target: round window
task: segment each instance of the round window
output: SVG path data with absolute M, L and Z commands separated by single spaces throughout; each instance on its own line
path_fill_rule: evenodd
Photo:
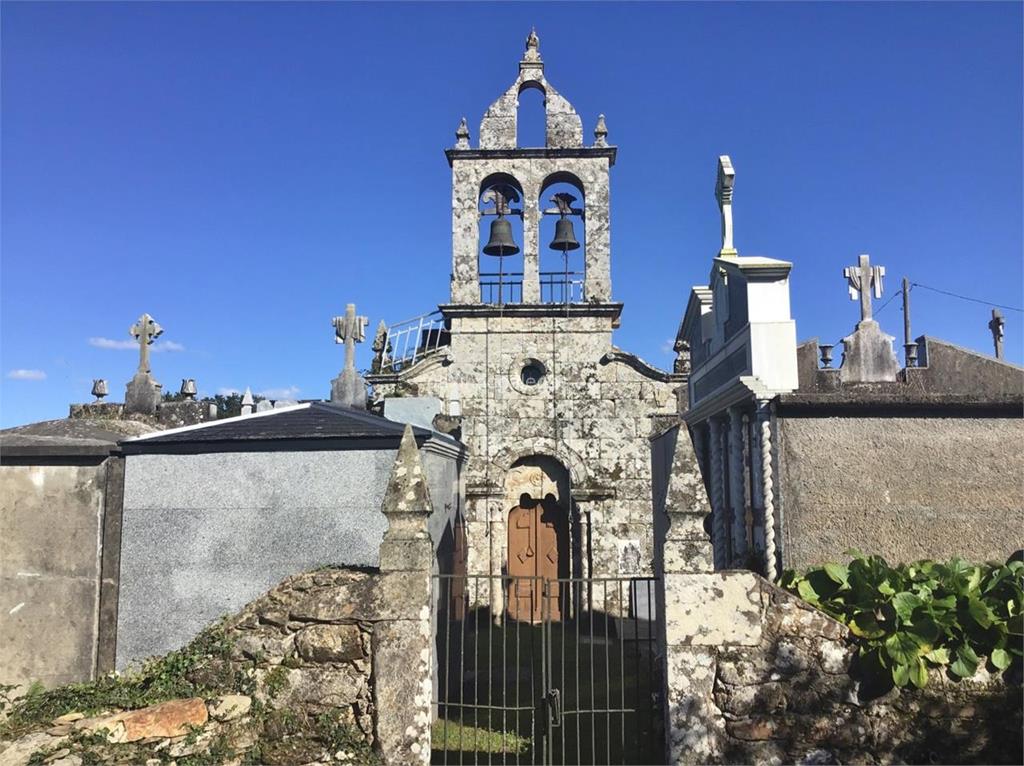
M 536 386 L 541 380 L 545 373 L 543 367 L 539 362 L 531 361 L 522 367 L 520 378 L 525 386 Z

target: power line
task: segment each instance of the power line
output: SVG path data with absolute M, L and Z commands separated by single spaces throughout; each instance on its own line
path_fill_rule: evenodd
M 919 286 L 925 289 L 948 296 L 989 306 L 1001 308 L 1012 311 L 1024 313 L 1024 309 L 1017 307 L 999 304 L 988 301 L 970 297 L 943 290 L 918 283 L 910 283 L 915 287 Z

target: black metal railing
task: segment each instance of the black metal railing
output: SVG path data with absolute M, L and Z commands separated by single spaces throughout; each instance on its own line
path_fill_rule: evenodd
M 578 303 L 584 301 L 584 274 L 579 272 L 554 271 L 556 272 L 540 272 L 540 294 L 542 303 Z
M 657 624 L 655 578 L 545 578 L 478 575 L 436 575 L 433 580 L 433 602 L 437 619 L 432 762 L 440 764 L 519 763 L 539 764 L 656 763 L 663 761 L 661 665 L 656 661 Z M 505 603 L 501 609 L 491 609 L 492 603 Z
M 554 304 L 579 303 L 584 301 L 584 274 L 580 272 L 553 271 L 539 273 L 540 302 Z M 480 290 L 481 302 L 490 304 L 519 303 L 523 302 L 523 272 L 489 272 L 480 274 Z
M 522 303 L 523 272 L 491 272 L 480 274 L 481 302 L 491 304 Z

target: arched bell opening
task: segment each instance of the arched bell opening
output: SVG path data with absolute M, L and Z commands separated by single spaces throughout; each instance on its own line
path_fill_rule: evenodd
M 545 620 L 564 620 L 577 613 L 579 593 L 574 594 L 569 579 L 580 567 L 580 529 L 578 509 L 571 499 L 569 473 L 560 462 L 548 456 L 530 456 L 517 461 L 509 471 L 505 487 L 507 513 L 506 586 L 506 614 L 513 620 L 535 623 Z
M 491 304 L 522 303 L 523 273 L 523 193 L 521 185 L 513 176 L 504 173 L 490 175 L 482 182 L 478 199 L 480 246 L 478 255 L 479 265 L 481 302 Z
M 516 122 L 516 147 L 521 148 L 540 148 L 546 146 L 546 94 L 542 86 L 534 81 L 527 81 L 520 87 L 517 99 Z
M 539 235 L 540 256 L 539 260 L 541 301 L 547 303 L 580 303 L 585 301 L 585 197 L 583 183 L 571 173 L 561 172 L 549 176 L 542 185 L 538 199 L 540 212 Z

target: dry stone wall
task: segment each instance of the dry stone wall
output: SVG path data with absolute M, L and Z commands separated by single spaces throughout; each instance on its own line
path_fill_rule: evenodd
M 674 590 L 682 593 L 668 609 L 667 633 L 669 763 L 819 763 L 1018 763 L 1022 752 L 1020 678 L 992 678 L 982 669 L 974 678 L 959 683 L 933 671 L 925 688 L 893 689 L 883 694 L 862 684 L 851 670 L 856 650 L 846 627 L 753 573 L 733 571 L 702 575 L 683 575 L 667 578 L 669 602 Z M 719 614 L 721 624 L 715 625 L 711 614 Z M 723 629 L 731 620 L 734 630 Z M 693 597 L 704 587 L 703 597 Z

